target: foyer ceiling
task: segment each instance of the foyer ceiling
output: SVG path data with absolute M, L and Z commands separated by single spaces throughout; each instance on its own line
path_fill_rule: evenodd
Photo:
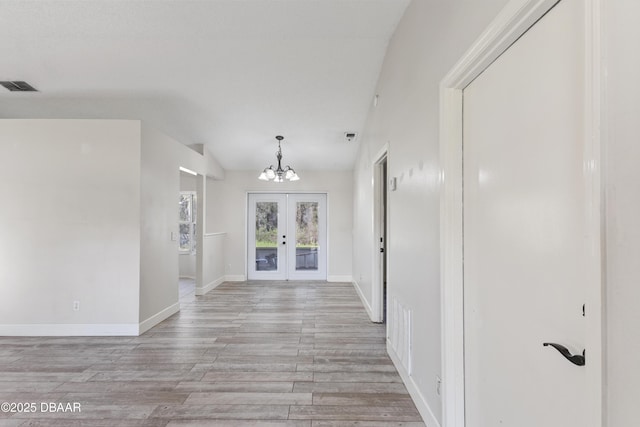
M 276 135 L 284 135 L 283 160 L 302 172 L 306 169 L 352 169 L 358 142 L 345 142 L 344 131 L 360 132 L 371 104 L 386 48 L 409 0 L 78 0 L 0 0 L 0 80 L 24 80 L 40 91 L 27 93 L 10 92 L 0 87 L 0 118 L 99 118 L 143 120 L 185 144 L 204 143 L 226 169 L 260 169 L 275 161 Z

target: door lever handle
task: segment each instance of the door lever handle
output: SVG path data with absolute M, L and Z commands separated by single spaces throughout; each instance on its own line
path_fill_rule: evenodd
M 550 346 L 554 348 L 564 356 L 568 360 L 572 363 L 578 366 L 584 366 L 586 361 L 585 356 L 585 350 L 583 350 L 582 355 L 577 354 L 573 356 L 568 349 L 562 345 L 555 343 L 543 343 L 543 346 Z

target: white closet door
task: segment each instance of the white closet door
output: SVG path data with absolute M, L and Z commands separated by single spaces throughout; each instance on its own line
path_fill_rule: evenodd
M 586 329 L 584 314 L 588 231 L 585 200 L 587 182 L 583 173 L 585 64 L 584 59 L 584 3 L 580 0 L 562 0 L 464 90 L 464 268 L 465 394 L 467 427 L 581 427 L 586 425 L 586 367 L 573 364 L 547 343 L 560 344 L 579 360 L 585 346 Z

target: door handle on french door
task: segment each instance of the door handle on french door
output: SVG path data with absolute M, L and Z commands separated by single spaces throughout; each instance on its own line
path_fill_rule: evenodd
M 568 349 L 562 345 L 554 343 L 543 343 L 543 346 L 550 346 L 554 348 L 564 356 L 568 360 L 572 363 L 578 366 L 584 366 L 586 361 L 585 356 L 585 350 L 583 350 L 582 355 L 577 354 L 573 356 Z

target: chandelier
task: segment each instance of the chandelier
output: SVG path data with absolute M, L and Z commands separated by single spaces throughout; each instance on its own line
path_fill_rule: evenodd
M 275 137 L 278 142 L 278 152 L 277 150 L 276 155 L 278 162 L 276 168 L 272 165 L 264 169 L 258 178 L 259 179 L 265 181 L 282 182 L 285 180 L 292 181 L 296 181 L 300 179 L 295 170 L 288 165 L 282 168 L 281 163 L 282 158 L 281 147 L 281 141 L 284 139 L 283 136 L 277 136 Z

